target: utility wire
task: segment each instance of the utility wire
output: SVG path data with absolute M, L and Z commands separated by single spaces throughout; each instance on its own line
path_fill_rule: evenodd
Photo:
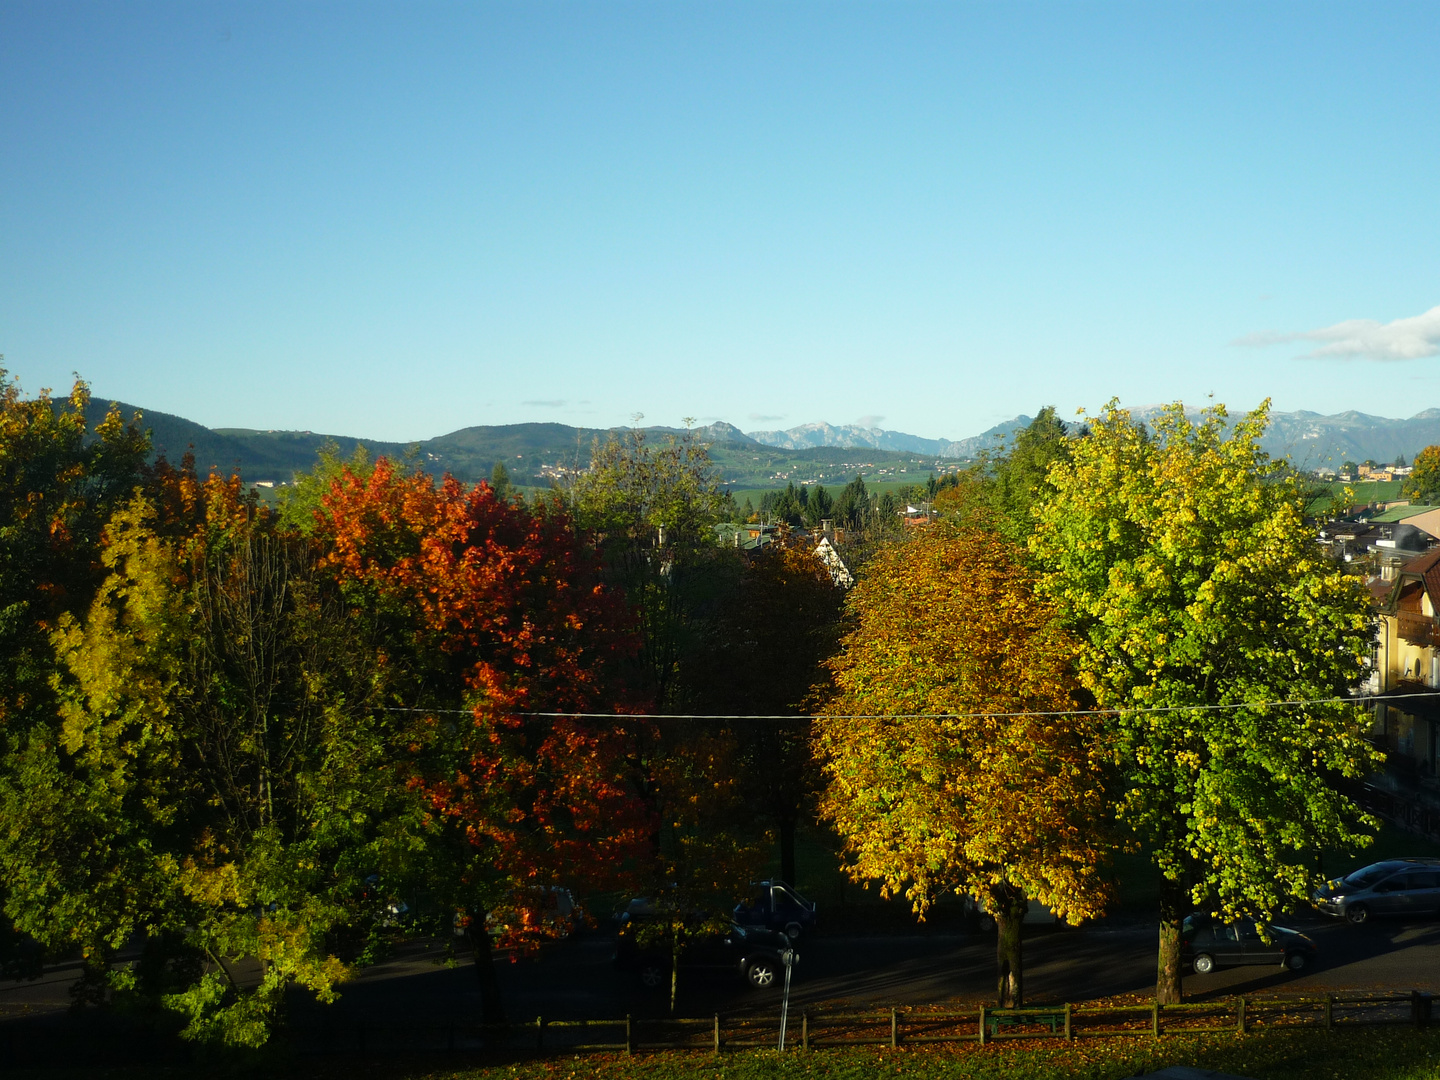
M 1420 698 L 1440 699 L 1440 691 L 1414 693 L 1230 703 L 1077 710 L 948 713 L 824 714 L 721 714 L 568 712 L 500 710 L 503 715 L 539 719 L 755 721 L 926 719 L 970 719 L 1036 717 L 1118 716 L 1122 715 L 1268 708 L 1336 704 L 1357 704 Z M 450 709 L 393 706 L 372 706 L 378 711 L 448 715 L 473 715 L 474 708 Z

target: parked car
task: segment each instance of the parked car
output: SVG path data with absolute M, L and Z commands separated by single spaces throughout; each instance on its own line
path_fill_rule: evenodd
M 1440 858 L 1403 858 L 1374 863 L 1350 874 L 1330 881 L 1315 893 L 1313 899 L 1317 908 L 1328 914 L 1345 918 L 1357 925 L 1366 921 L 1373 915 L 1433 915 L 1440 911 Z
M 813 930 L 816 922 L 817 904 L 807 900 L 782 880 L 766 880 L 752 883 L 750 895 L 733 909 L 733 920 L 741 926 L 759 928 L 783 932 L 792 942 L 799 939 L 802 933 Z
M 1221 966 L 1275 964 L 1297 972 L 1313 963 L 1317 955 L 1315 942 L 1301 932 L 1268 923 L 1263 928 L 1253 920 L 1245 919 L 1226 924 L 1201 915 L 1185 917 L 1182 924 L 1182 960 L 1190 965 L 1197 974 L 1206 974 Z
M 742 927 L 731 922 L 699 919 L 696 933 L 686 941 L 681 951 L 679 965 L 681 970 L 744 979 L 751 987 L 759 989 L 770 987 L 783 977 L 785 952 L 791 950 L 790 940 L 783 934 L 763 929 Z M 616 966 L 635 972 L 644 987 L 654 989 L 668 985 L 671 974 L 672 956 L 668 938 L 662 934 L 645 935 L 641 928 L 657 921 L 653 914 L 635 914 L 627 911 L 621 915 L 616 935 L 614 961 Z

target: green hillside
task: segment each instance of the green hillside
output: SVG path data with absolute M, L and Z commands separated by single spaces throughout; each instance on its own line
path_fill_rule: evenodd
M 611 431 L 539 423 L 469 427 L 413 445 L 312 432 L 271 431 L 237 428 L 210 429 L 178 416 L 118 403 L 127 419 L 138 411 L 152 436 L 154 453 L 177 463 L 186 452 L 193 452 L 198 471 L 238 472 L 247 481 L 287 482 L 295 472 L 310 469 L 326 441 L 334 442 L 345 457 L 362 444 L 375 456 L 398 458 L 415 455 L 424 467 L 437 474 L 447 472 L 468 483 L 489 476 L 496 462 L 504 461 L 516 485 L 544 489 L 566 470 L 585 468 L 595 440 L 609 438 Z M 930 472 L 955 467 L 956 463 L 922 455 L 881 450 L 825 447 L 800 450 L 777 449 L 748 441 L 738 431 L 714 429 L 733 438 L 710 443 L 710 452 L 725 482 L 738 490 L 765 491 L 804 481 L 840 486 L 861 472 L 870 480 L 893 485 L 923 481 Z M 102 419 L 111 403 L 96 400 L 86 414 L 92 427 Z M 664 437 L 674 429 L 648 429 L 654 437 Z

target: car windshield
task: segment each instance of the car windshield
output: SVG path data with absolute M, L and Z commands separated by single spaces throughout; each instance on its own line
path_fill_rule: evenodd
M 1364 868 L 1351 874 L 1343 879 L 1344 884 L 1352 888 L 1359 889 L 1369 888 L 1393 872 L 1393 868 L 1378 865 Z
M 732 923 L 729 931 L 731 935 L 737 939 L 743 940 L 747 937 L 747 933 L 745 929 L 737 924 Z

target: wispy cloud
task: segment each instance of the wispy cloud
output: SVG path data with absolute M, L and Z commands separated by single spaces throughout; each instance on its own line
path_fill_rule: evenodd
M 548 408 L 559 408 L 565 406 L 566 401 L 562 399 L 555 399 L 553 400 L 527 400 L 521 402 L 522 406 Z
M 763 422 L 777 422 L 785 419 L 785 415 L 772 415 L 766 414 L 752 413 L 748 415 L 748 421 Z
M 883 415 L 867 415 L 858 418 L 857 422 L 860 426 L 867 427 L 878 427 L 885 418 Z
M 1405 360 L 1440 355 L 1440 305 L 1420 315 L 1398 319 L 1386 324 L 1368 319 L 1353 319 L 1315 330 L 1288 333 L 1272 331 L 1252 333 L 1235 340 L 1232 344 L 1245 347 L 1265 347 L 1299 341 L 1322 343 L 1302 358 L 1356 358 L 1380 361 Z

